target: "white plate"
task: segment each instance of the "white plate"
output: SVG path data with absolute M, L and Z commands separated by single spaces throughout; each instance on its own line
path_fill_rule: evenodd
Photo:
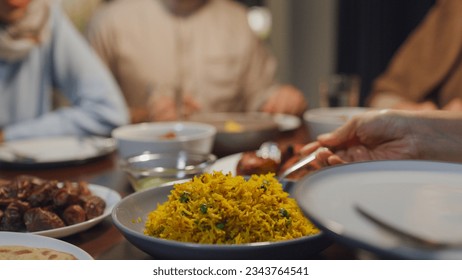
M 231 173 L 234 177 L 236 174 L 236 168 L 238 163 L 242 156 L 242 153 L 237 153 L 219 159 L 212 165 L 208 168 L 208 170 L 213 171 L 221 171 L 224 173 Z
M 7 232 L 0 232 L 0 246 L 23 246 L 41 248 L 46 248 L 68 253 L 72 254 L 79 260 L 94 260 L 88 253 L 76 246 L 58 239 L 43 236 L 33 235 L 27 233 Z
M 93 194 L 98 196 L 102 198 L 106 203 L 106 207 L 102 215 L 87 221 L 77 224 L 49 230 L 33 232 L 32 233 L 36 235 L 40 235 L 49 237 L 60 238 L 84 231 L 94 226 L 110 215 L 115 204 L 121 200 L 121 196 L 115 191 L 106 187 L 90 184 L 89 188 Z
M 274 116 L 274 120 L 278 125 L 280 131 L 288 131 L 297 129 L 301 124 L 301 119 L 293 115 L 281 114 L 275 114 Z
M 305 213 L 320 228 L 339 241 L 371 251 L 381 256 L 408 259 L 462 259 L 462 247 L 443 248 L 430 250 L 411 243 L 362 216 L 355 208 L 358 204 L 398 227 L 422 235 L 428 235 L 435 239 L 447 241 L 462 240 L 462 165 L 458 164 L 424 161 L 402 160 L 404 161 L 379 161 L 347 164 L 323 169 L 304 178 L 295 185 L 294 196 Z
M 0 163 L 16 165 L 31 165 L 31 166 L 68 163 L 81 162 L 102 156 L 110 153 L 114 151 L 116 147 L 115 143 L 112 138 L 92 137 L 80 138 L 69 136 L 63 136 L 61 137 L 27 139 L 7 142 L 0 145 Z M 14 153 L 33 158 L 33 161 L 26 161 L 18 160 Z

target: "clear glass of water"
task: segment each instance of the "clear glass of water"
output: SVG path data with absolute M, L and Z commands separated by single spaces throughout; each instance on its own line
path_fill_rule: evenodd
M 359 106 L 360 81 L 360 77 L 358 75 L 350 74 L 335 74 L 322 78 L 319 84 L 320 103 L 320 107 L 355 107 Z

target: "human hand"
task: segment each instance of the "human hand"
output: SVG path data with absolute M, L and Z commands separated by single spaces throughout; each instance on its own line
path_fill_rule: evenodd
M 130 122 L 133 123 L 139 123 L 149 121 L 150 115 L 148 109 L 145 107 L 131 107 L 130 110 Z
M 262 107 L 261 110 L 270 114 L 281 113 L 301 116 L 308 106 L 302 92 L 296 88 L 290 85 L 284 85 L 279 87 L 276 91 L 267 101 Z
M 316 159 L 314 162 L 318 168 L 324 167 L 326 166 L 335 165 L 339 164 L 346 163 L 346 161 L 335 155 L 331 148 L 324 147 L 325 149 L 321 149 L 317 152 Z M 322 147 L 321 143 L 317 141 L 306 144 L 300 151 L 300 155 L 307 156 Z
M 396 109 L 408 110 L 421 111 L 432 110 L 436 110 L 439 108 L 433 102 L 429 101 L 425 101 L 425 102 L 418 103 L 408 102 L 401 102 L 396 104 L 393 108 Z M 442 110 L 453 111 L 462 111 L 462 99 L 460 98 L 455 98 L 451 100 L 451 101 L 441 108 Z
M 191 95 L 185 94 L 183 97 L 183 101 L 181 107 L 181 117 L 177 106 L 174 98 L 166 95 L 162 95 L 152 99 L 149 103 L 150 113 L 149 111 L 151 121 L 168 121 L 177 120 L 183 117 L 188 116 L 200 110 L 200 105 L 195 101 Z
M 398 159 L 404 159 L 419 158 L 420 154 L 415 141 L 415 136 L 412 131 L 415 126 L 412 122 L 413 118 L 407 118 L 406 113 L 392 110 L 383 110 L 379 111 L 372 111 L 356 116 L 349 121 L 345 125 L 330 133 L 319 136 L 316 142 L 311 143 L 307 145 L 302 149 L 302 153 L 307 154 L 321 146 L 328 147 L 332 151 L 325 151 L 318 154 L 318 160 L 328 165 L 333 165 L 347 162 L 373 160 Z
M 442 108 L 443 110 L 454 111 L 462 111 L 462 99 L 460 98 L 454 98 L 447 104 Z
M 418 102 L 420 103 L 414 102 L 406 101 L 403 101 L 399 102 L 393 106 L 393 109 L 405 110 L 422 111 L 433 110 L 437 110 L 438 108 L 435 103 L 431 102 L 432 101 Z
M 462 162 L 462 116 L 462 112 L 458 112 L 442 110 L 426 111 L 385 110 L 371 111 L 354 117 L 343 126 L 330 133 L 319 136 L 316 141 L 307 145 L 302 149 L 302 153 L 308 153 L 320 146 L 328 147 L 334 152 L 319 154 L 318 160 L 323 161 L 328 165 L 354 161 L 398 159 L 411 159 L 432 160 L 456 162 Z

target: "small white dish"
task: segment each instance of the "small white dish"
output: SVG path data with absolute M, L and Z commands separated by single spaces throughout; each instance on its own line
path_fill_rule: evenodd
M 363 107 L 321 107 L 319 108 L 309 109 L 304 113 L 303 118 L 306 125 L 309 130 L 309 135 L 312 140 L 316 140 L 317 137 L 322 134 L 331 132 L 338 128 L 344 124 L 349 120 L 356 115 L 363 113 L 371 109 Z
M 32 166 L 34 167 L 44 165 L 62 165 L 76 163 L 80 163 L 109 154 L 115 150 L 115 142 L 110 138 L 96 137 L 89 137 L 81 138 L 70 136 L 61 136 L 57 137 L 51 137 L 28 139 L 18 140 L 6 142 L 0 145 L 0 164 L 18 166 Z M 21 155 L 33 159 L 31 160 L 22 160 L 17 158 L 16 153 Z
M 242 156 L 242 153 L 238 153 L 227 156 L 226 156 L 215 161 L 215 163 L 210 166 L 208 170 L 215 171 L 221 171 L 226 174 L 231 173 L 232 175 L 236 175 L 236 171 L 237 165 Z
M 112 131 L 112 135 L 116 142 L 118 153 L 121 158 L 125 158 L 138 155 L 147 152 L 155 153 L 176 152 L 182 150 L 190 152 L 207 154 L 212 151 L 214 141 L 217 131 L 215 127 L 209 124 L 203 123 L 186 121 L 182 122 L 173 121 L 171 122 L 151 122 L 147 123 L 131 124 L 119 127 Z
M 0 232 L 0 246 L 22 246 L 40 248 L 46 248 L 55 250 L 71 254 L 78 260 L 93 260 L 93 257 L 83 250 L 76 246 L 61 240 L 53 238 L 25 233 L 11 232 Z

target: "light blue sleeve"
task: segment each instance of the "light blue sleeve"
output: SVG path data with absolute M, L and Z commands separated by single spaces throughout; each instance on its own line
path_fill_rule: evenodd
M 4 132 L 6 140 L 22 138 L 59 135 L 99 135 L 108 136 L 115 127 L 128 123 L 129 119 L 128 110 L 122 94 L 115 81 L 106 67 L 80 34 L 62 12 L 59 6 L 54 6 L 53 11 L 51 49 L 48 53 L 46 62 L 50 66 L 42 68 L 51 71 L 51 75 L 45 75 L 51 78 L 50 82 L 64 94 L 70 102 L 71 106 L 47 113 L 37 118 L 5 127 Z

